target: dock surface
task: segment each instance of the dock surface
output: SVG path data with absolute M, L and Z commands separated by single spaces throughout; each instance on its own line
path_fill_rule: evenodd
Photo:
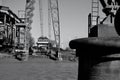
M 56 61 L 46 58 L 29 58 L 28 61 L 22 61 L 22 62 L 17 60 L 13 58 L 3 58 L 5 59 L 0 59 L 0 80 L 77 80 L 78 67 L 78 63 L 77 62 L 63 61 Z

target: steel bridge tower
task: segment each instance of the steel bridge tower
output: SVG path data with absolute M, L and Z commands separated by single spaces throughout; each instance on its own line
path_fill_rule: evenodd
M 26 45 L 25 48 L 28 49 L 30 45 L 29 46 L 30 35 L 31 25 L 33 21 L 32 18 L 34 14 L 33 13 L 35 0 L 26 0 L 25 14 L 26 21 L 25 19 L 26 27 L 25 31 L 26 29 L 25 36 L 26 36 L 25 45 Z
M 48 36 L 50 40 L 51 38 L 51 20 L 52 22 L 51 17 L 51 13 L 50 4 L 50 0 L 48 0 Z
M 39 0 L 39 11 L 40 17 L 40 21 L 41 33 L 41 37 L 43 37 L 44 36 L 43 31 L 43 15 L 42 4 L 42 0 Z
M 49 13 L 47 14 L 51 14 L 51 18 L 52 22 L 51 20 L 52 24 L 54 33 L 55 40 L 56 42 L 56 46 L 59 51 L 60 49 L 60 25 L 59 14 L 58 1 L 59 0 L 48 0 L 49 7 L 48 5 L 49 9 Z M 49 18 L 50 18 L 50 17 L 49 16 Z M 49 19 L 49 21 L 50 21 L 50 20 Z

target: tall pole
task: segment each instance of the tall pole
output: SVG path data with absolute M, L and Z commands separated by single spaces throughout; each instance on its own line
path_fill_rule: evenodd
M 50 0 L 48 0 L 48 34 L 50 40 L 51 38 L 51 13 L 50 4 Z
M 25 11 L 25 26 L 26 24 L 25 28 L 24 33 L 25 31 L 24 41 L 25 45 L 24 43 L 24 48 L 27 52 L 27 38 L 26 40 L 27 34 L 26 36 L 27 32 L 26 28 L 27 26 L 27 8 L 26 8 L 29 2 L 30 1 L 26 0 Z
M 43 17 L 42 4 L 42 0 L 39 0 L 39 8 L 40 20 L 40 24 L 41 32 L 41 36 L 42 38 L 44 34 L 43 33 Z

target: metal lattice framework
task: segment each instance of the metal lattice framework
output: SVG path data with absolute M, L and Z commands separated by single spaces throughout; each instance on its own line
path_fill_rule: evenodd
M 27 27 L 29 27 L 30 28 L 33 21 L 32 18 L 34 14 L 33 13 L 35 0 L 27 0 L 26 3 L 26 21 Z
M 50 12 L 51 16 L 52 22 L 54 33 L 55 40 L 56 42 L 56 46 L 58 49 L 59 51 L 60 47 L 60 27 L 59 14 L 58 1 L 59 0 L 49 0 L 50 9 L 51 13 Z
M 28 49 L 29 47 L 29 42 L 30 38 L 29 40 L 30 36 L 31 25 L 33 21 L 32 18 L 34 14 L 33 13 L 35 0 L 26 0 L 26 4 L 25 15 L 26 21 L 25 19 L 26 25 L 26 34 L 25 32 L 26 37 L 25 44 L 25 48 Z

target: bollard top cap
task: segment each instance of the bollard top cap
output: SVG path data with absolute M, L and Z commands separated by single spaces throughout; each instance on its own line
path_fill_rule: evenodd
M 120 51 L 120 37 L 106 37 L 108 38 L 102 37 L 91 37 L 89 38 L 81 38 L 73 40 L 70 41 L 69 45 L 71 49 L 75 49 L 81 51 L 81 52 L 85 52 L 98 53 L 98 52 L 102 55 L 104 55 L 110 53 L 119 53 Z

